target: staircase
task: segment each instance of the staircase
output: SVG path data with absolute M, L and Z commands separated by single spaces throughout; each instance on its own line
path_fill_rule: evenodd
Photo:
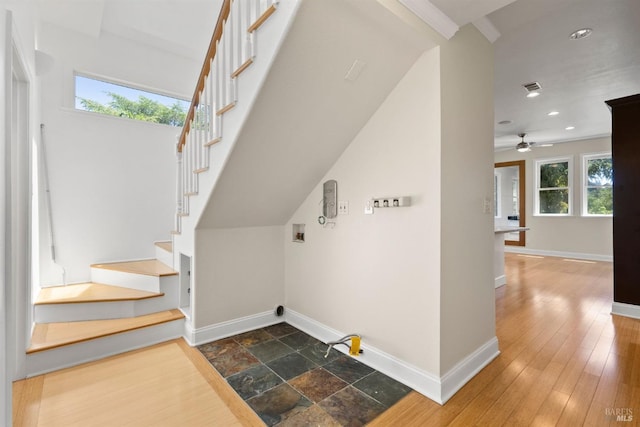
M 30 375 L 35 375 L 183 336 L 185 314 L 180 310 L 178 273 L 162 261 L 172 259 L 170 242 L 160 242 L 156 244 L 156 259 L 91 265 L 91 282 L 45 288 L 41 290 L 34 304 L 35 325 L 32 334 L 31 345 L 27 350 L 27 367 Z
M 175 226 L 173 232 L 175 245 L 189 253 L 193 253 L 193 232 L 221 171 L 266 76 L 298 7 L 299 0 L 250 0 L 242 1 L 224 0 L 217 24 L 202 68 L 180 138 L 177 145 L 176 204 Z
M 34 305 L 34 326 L 30 346 L 27 350 L 27 373 L 32 376 L 135 349 L 183 336 L 188 337 L 192 296 L 190 279 L 180 279 L 177 269 L 181 264 L 180 254 L 194 254 L 194 229 L 228 155 L 257 95 L 297 8 L 298 0 L 224 0 L 223 4 L 177 147 L 176 216 L 172 242 L 156 242 L 156 259 L 95 264 L 91 266 L 91 282 L 42 289 Z M 261 61 L 256 53 L 256 34 L 273 16 L 278 17 L 261 42 Z M 248 74 L 253 74 L 244 81 L 243 92 L 239 97 L 239 79 Z

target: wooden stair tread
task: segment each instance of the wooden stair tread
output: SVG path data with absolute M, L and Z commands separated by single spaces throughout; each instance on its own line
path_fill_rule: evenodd
M 33 353 L 91 340 L 137 329 L 169 322 L 184 318 L 184 314 L 179 309 L 175 309 L 129 318 L 72 322 L 48 323 L 37 323 L 34 328 L 31 346 L 27 350 L 27 354 Z
M 172 252 L 172 242 L 170 241 L 157 241 L 159 242 L 155 242 L 155 245 L 163 249 L 168 252 Z
M 88 282 L 84 283 L 61 286 L 49 287 L 41 289 L 34 304 L 37 305 L 54 304 L 73 303 L 83 303 L 123 301 L 139 300 L 163 296 L 165 294 L 144 291 L 116 286 Z
M 99 268 L 123 272 L 139 274 L 159 277 L 166 276 L 177 275 L 177 272 L 163 263 L 155 259 L 151 260 L 146 260 L 121 262 L 98 264 L 93 264 L 91 268 Z

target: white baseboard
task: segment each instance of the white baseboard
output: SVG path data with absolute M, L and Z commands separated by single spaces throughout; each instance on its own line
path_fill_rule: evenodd
M 500 354 L 497 337 L 494 337 L 488 341 L 471 354 L 457 364 L 444 375 L 441 377 L 442 391 L 441 393 L 442 403 L 444 403 L 448 400 L 480 371 Z
M 495 278 L 495 288 L 497 288 L 506 284 L 506 275 L 502 275 Z
M 429 373 L 374 347 L 367 345 L 366 341 L 362 344 L 363 354 L 357 358 L 367 365 L 412 388 L 437 403 L 443 404 L 468 381 L 499 354 L 497 338 L 494 337 L 458 364 L 442 377 Z M 287 308 L 285 316 L 287 323 L 324 342 L 336 340 L 349 333 L 353 333 L 358 331 L 339 332 L 308 317 Z M 338 350 L 346 353 L 346 350 L 340 347 L 334 347 Z
M 273 311 L 268 311 L 207 326 L 201 328 L 193 329 L 190 324 L 185 332 L 189 335 L 185 335 L 186 341 L 193 346 L 202 344 L 268 326 L 285 321 L 285 317 L 277 317 Z
M 613 302 L 612 307 L 611 314 L 638 319 L 640 319 L 640 306 L 624 303 L 617 302 Z
M 505 246 L 505 252 L 512 253 L 516 253 L 530 255 L 547 256 L 565 258 L 596 261 L 613 262 L 613 255 L 607 255 L 583 253 L 569 252 L 546 250 L 526 248 L 527 247 L 509 246 Z

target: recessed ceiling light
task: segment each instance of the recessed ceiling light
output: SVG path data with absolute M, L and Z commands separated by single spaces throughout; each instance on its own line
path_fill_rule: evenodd
M 570 34 L 569 38 L 572 40 L 576 40 L 580 39 L 585 38 L 592 34 L 592 29 L 588 28 L 583 28 L 578 30 L 577 30 Z
M 527 98 L 533 98 L 538 96 L 541 94 L 538 92 L 531 92 L 526 95 Z
M 557 111 L 552 111 L 548 113 L 548 116 L 555 116 L 559 114 L 559 112 Z
M 507 125 L 512 123 L 512 121 L 510 120 L 503 120 L 498 122 L 499 125 Z
M 564 129 L 567 130 L 573 130 L 576 128 L 573 126 L 568 126 Z

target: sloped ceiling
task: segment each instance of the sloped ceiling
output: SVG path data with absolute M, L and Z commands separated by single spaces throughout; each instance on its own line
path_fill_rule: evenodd
M 340 155 L 388 94 L 424 50 L 434 45 L 419 37 L 379 3 L 354 0 L 306 0 L 302 5 L 261 92 L 243 130 L 199 223 L 199 228 L 241 227 L 284 224 Z M 344 80 L 345 75 L 356 59 L 367 63 L 356 82 Z

